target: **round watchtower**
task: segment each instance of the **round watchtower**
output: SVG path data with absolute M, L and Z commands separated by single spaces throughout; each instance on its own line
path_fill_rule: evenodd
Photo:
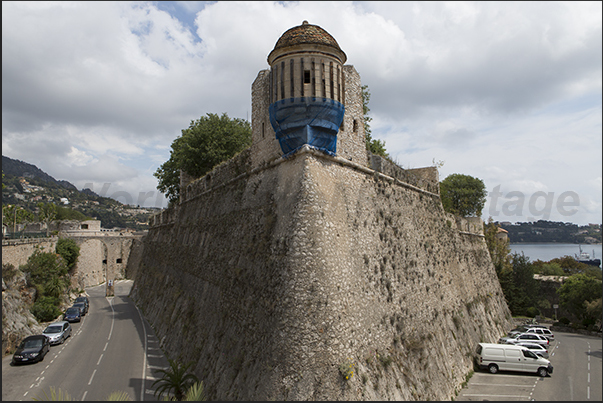
M 343 66 L 347 58 L 334 38 L 322 28 L 304 21 L 301 25 L 289 29 L 280 37 L 267 59 L 270 66 L 269 91 L 269 115 L 271 124 L 284 154 L 292 153 L 306 144 L 332 155 L 336 154 L 337 135 L 345 114 L 345 80 Z

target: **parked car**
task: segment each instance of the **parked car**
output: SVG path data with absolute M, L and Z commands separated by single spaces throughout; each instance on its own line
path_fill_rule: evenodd
M 495 374 L 500 370 L 511 371 L 533 372 L 543 377 L 553 373 L 553 367 L 549 360 L 538 356 L 527 348 L 515 345 L 484 343 L 479 343 L 477 349 L 477 363 L 482 370 L 487 369 L 490 373 Z
M 60 344 L 64 343 L 67 338 L 71 336 L 72 329 L 70 323 L 67 321 L 61 321 L 52 323 L 46 327 L 42 334 L 48 337 L 49 341 L 51 345 Z
M 47 353 L 49 352 L 50 346 L 49 339 L 44 335 L 32 335 L 34 336 L 29 336 L 22 340 L 15 352 L 12 359 L 12 364 L 36 362 L 42 361 Z
M 525 347 L 529 349 L 537 355 L 542 357 L 546 359 L 549 359 L 549 354 L 546 348 L 539 344 L 534 343 L 522 342 L 521 342 L 516 344 L 516 345 Z
M 80 311 L 81 316 L 85 316 L 87 312 L 87 308 L 85 302 L 77 302 L 72 305 L 73 307 L 77 307 L 81 310 Z
M 81 312 L 79 307 L 70 307 L 69 309 L 68 307 L 63 317 L 64 320 L 70 322 L 80 322 L 81 320 Z
M 521 333 L 534 333 L 539 335 L 544 336 L 550 341 L 554 341 L 554 335 L 549 329 L 544 326 L 540 325 L 528 325 L 527 327 L 523 326 L 518 327 L 508 332 L 508 336 L 511 337 Z
M 89 300 L 87 296 L 79 296 L 75 299 L 74 303 L 83 302 L 85 302 L 87 310 L 89 309 Z
M 546 337 L 549 341 L 554 341 L 555 338 L 553 333 L 547 328 L 535 327 L 529 329 L 524 333 L 535 333 L 542 336 Z
M 549 344 L 549 340 L 545 337 L 534 333 L 522 333 L 512 337 L 503 337 L 499 339 L 499 344 L 516 344 L 522 342 L 526 342 L 539 344 L 548 349 Z
M 523 333 L 530 328 L 528 325 L 520 325 L 511 330 L 507 333 L 507 336 L 512 337 L 518 334 Z

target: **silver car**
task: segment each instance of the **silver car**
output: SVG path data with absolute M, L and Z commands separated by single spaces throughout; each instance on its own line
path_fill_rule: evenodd
M 525 347 L 531 350 L 533 353 L 546 359 L 549 359 L 549 354 L 546 348 L 539 344 L 533 343 L 521 342 L 516 344 L 516 345 Z
M 71 336 L 72 328 L 69 322 L 65 321 L 60 321 L 49 324 L 46 328 L 42 333 L 44 335 L 48 338 L 49 342 L 52 345 L 65 343 L 64 342 L 67 338 Z
M 549 345 L 549 341 L 546 337 L 533 333 L 523 333 L 510 337 L 503 337 L 499 339 L 499 344 L 516 344 L 524 342 L 539 344 L 548 349 Z

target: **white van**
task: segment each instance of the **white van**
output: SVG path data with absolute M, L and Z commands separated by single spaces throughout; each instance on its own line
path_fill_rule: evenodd
M 477 349 L 477 358 L 479 367 L 483 370 L 488 369 L 492 374 L 496 373 L 500 370 L 529 372 L 536 373 L 541 377 L 545 377 L 549 374 L 553 374 L 553 367 L 549 360 L 543 358 L 538 356 L 527 348 L 521 346 L 506 344 L 479 343 Z

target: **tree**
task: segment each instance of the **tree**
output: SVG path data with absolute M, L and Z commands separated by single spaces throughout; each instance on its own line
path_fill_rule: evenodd
M 198 378 L 193 374 L 188 372 L 190 368 L 194 365 L 194 362 L 190 362 L 185 364 L 170 359 L 168 360 L 170 367 L 167 369 L 161 369 L 157 371 L 163 373 L 162 378 L 156 380 L 152 385 L 153 388 L 158 383 L 158 387 L 155 392 L 155 395 L 159 395 L 159 399 L 164 393 L 166 394 L 173 393 L 176 400 L 180 401 L 184 398 L 186 393 L 195 383 L 199 382 Z
M 561 305 L 574 315 L 577 319 L 582 319 L 586 318 L 586 307 L 585 302 L 590 302 L 602 297 L 602 282 L 585 274 L 581 273 L 572 275 L 565 280 L 563 284 L 557 291 L 559 295 Z
M 249 122 L 238 118 L 230 119 L 226 113 L 220 115 L 209 113 L 195 121 L 191 121 L 190 126 L 182 131 L 182 135 L 177 138 L 172 142 L 169 160 L 160 166 L 154 174 L 159 180 L 157 189 L 168 197 L 170 202 L 176 201 L 180 194 L 180 170 L 194 177 L 201 177 L 222 162 L 227 160 L 246 148 L 251 144 L 251 127 Z
M 563 269 L 564 275 L 569 276 L 576 274 L 585 274 L 589 276 L 600 280 L 602 279 L 601 270 L 593 266 L 583 263 L 577 261 L 574 257 L 566 255 L 560 258 L 555 258 L 550 260 L 548 264 L 553 264 L 558 265 Z
M 597 324 L 600 332 L 601 326 L 601 321 L 603 310 L 602 298 L 599 298 L 589 302 L 585 302 L 585 319 L 593 325 Z
M 43 252 L 37 248 L 28 259 L 27 263 L 20 268 L 27 274 L 30 282 L 35 285 L 40 285 L 44 286 L 55 277 L 63 278 L 67 275 L 68 269 L 63 259 L 57 253 Z
M 18 224 L 32 222 L 34 218 L 33 214 L 28 210 L 16 205 L 8 205 L 3 207 L 3 221 L 7 224 L 13 224 L 13 233 L 16 233 L 16 225 Z
M 370 100 L 370 92 L 367 84 L 361 87 L 362 91 L 363 109 L 364 123 L 364 127 L 366 146 L 367 150 L 376 155 L 381 156 L 385 158 L 389 158 L 389 154 L 387 152 L 385 148 L 385 142 L 381 140 L 372 138 L 370 126 L 370 122 L 372 119 L 368 114 L 370 111 L 368 104 Z
M 65 261 L 69 270 L 71 270 L 75 265 L 79 256 L 80 249 L 76 242 L 72 239 L 68 238 L 60 238 L 57 242 L 55 250 Z
M 502 239 L 497 236 L 499 228 L 493 221 L 492 217 L 489 217 L 488 223 L 484 225 L 484 234 L 488 250 L 492 261 L 496 269 L 496 273 L 500 275 L 505 270 L 511 270 L 511 262 L 509 242 L 508 239 Z
M 510 274 L 511 285 L 509 286 L 508 282 L 509 278 L 507 279 L 506 290 L 503 286 L 503 293 L 507 299 L 510 310 L 515 315 L 523 315 L 527 313 L 528 309 L 536 305 L 540 292 L 538 281 L 534 279 L 532 266 L 528 257 L 523 254 L 515 253 L 511 255 L 512 266 L 512 270 Z
M 482 180 L 468 175 L 458 174 L 451 174 L 440 182 L 440 194 L 443 206 L 445 210 L 453 214 L 465 217 L 471 216 L 480 217 L 485 204 L 487 192 L 484 184 Z
M 49 236 L 49 226 L 52 221 L 56 218 L 57 214 L 57 206 L 53 203 L 45 203 L 39 202 L 37 206 L 39 210 L 38 214 L 38 218 L 40 222 L 44 222 L 46 225 L 46 235 Z

